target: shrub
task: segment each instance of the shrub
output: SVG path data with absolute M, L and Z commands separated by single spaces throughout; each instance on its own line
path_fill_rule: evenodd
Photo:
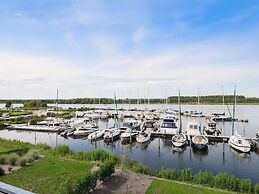
M 69 154 L 70 153 L 70 149 L 68 145 L 62 144 L 60 145 L 59 145 L 54 149 L 54 153 L 61 156 L 65 156 Z
M 20 166 L 22 167 L 26 166 L 27 162 L 28 161 L 24 158 L 22 158 L 19 162 Z
M 34 160 L 34 158 L 32 157 L 28 157 L 27 160 L 28 163 L 32 163 Z
M 5 155 L 0 155 L 0 164 L 6 164 L 7 160 L 7 156 Z
M 0 166 L 0 176 L 4 175 L 5 173 L 4 168 L 3 170 Z
M 37 152 L 34 152 L 32 156 L 33 159 L 35 160 L 39 159 L 39 156 Z
M 110 177 L 112 174 L 113 172 L 114 174 L 114 165 L 113 161 L 108 161 L 106 162 L 102 165 L 101 165 L 99 170 L 97 171 L 98 177 L 98 179 L 103 181 L 106 177 Z
M 11 165 L 15 165 L 17 161 L 17 156 L 13 154 L 9 156 L 9 164 Z
M 256 184 L 254 188 L 254 192 L 255 194 L 259 194 L 259 184 Z
M 48 144 L 42 143 L 41 144 L 37 144 L 36 147 L 37 148 L 44 150 L 50 150 L 51 148 Z

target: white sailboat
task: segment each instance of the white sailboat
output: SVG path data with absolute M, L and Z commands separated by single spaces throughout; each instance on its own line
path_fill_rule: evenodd
M 203 149 L 207 148 L 208 142 L 208 140 L 206 136 L 202 135 L 195 135 L 192 139 L 192 145 L 197 148 L 199 149 Z
M 246 152 L 250 152 L 251 148 L 249 141 L 248 141 L 236 132 L 234 136 L 235 122 L 235 118 L 236 102 L 236 87 L 235 85 L 234 94 L 234 98 L 233 113 L 232 130 L 232 135 L 229 140 L 228 142 L 231 147 L 241 152 L 248 153 Z
M 250 142 L 246 140 L 246 139 L 241 136 L 236 132 L 235 135 L 231 136 L 228 142 L 231 147 L 239 151 L 246 153 L 250 152 L 251 148 Z
M 179 118 L 179 134 L 174 135 L 172 138 L 172 144 L 176 147 L 181 147 L 187 144 L 187 139 L 186 135 L 182 133 L 182 126 L 181 111 L 180 95 L 180 89 L 179 91 L 178 101 L 179 107 L 179 112 L 178 110 Z
M 204 136 L 202 131 L 201 128 L 201 123 L 200 116 L 197 118 L 199 118 L 199 122 L 198 126 L 195 127 L 198 127 L 198 130 L 200 134 L 193 136 L 191 140 L 192 141 L 192 145 L 196 148 L 202 150 L 202 149 L 206 149 L 208 144 L 208 139 L 205 135 Z M 198 91 L 198 109 L 200 109 L 200 99 L 199 88 Z

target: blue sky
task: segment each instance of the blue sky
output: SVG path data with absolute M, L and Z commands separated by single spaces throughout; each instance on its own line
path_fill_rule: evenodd
M 55 98 L 55 89 L 59 89 L 61 98 L 102 96 L 103 97 L 111 97 L 115 91 L 119 97 L 158 97 L 178 94 L 176 90 L 180 87 L 183 95 L 196 95 L 199 87 L 201 95 L 220 94 L 224 85 L 225 93 L 232 93 L 233 87 L 236 83 L 239 94 L 259 97 L 259 2 L 255 0 L 191 0 L 187 1 L 163 0 L 159 1 L 147 0 L 112 1 L 84 0 L 10 0 L 6 1 L 2 0 L 0 4 L 0 66 L 1 70 L 0 85 L 0 98 Z

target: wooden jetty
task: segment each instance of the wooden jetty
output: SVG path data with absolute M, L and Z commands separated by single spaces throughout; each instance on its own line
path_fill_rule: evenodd
M 17 130 L 32 131 L 43 132 L 47 132 L 56 133 L 61 131 L 61 128 L 56 126 L 51 126 L 35 125 L 19 124 L 12 124 L 14 125 L 9 125 L 7 128 L 7 129 L 12 130 Z

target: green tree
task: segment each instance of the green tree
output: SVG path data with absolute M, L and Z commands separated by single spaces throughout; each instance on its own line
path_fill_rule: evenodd
M 11 101 L 7 101 L 5 105 L 5 107 L 9 109 L 12 105 L 12 102 Z

